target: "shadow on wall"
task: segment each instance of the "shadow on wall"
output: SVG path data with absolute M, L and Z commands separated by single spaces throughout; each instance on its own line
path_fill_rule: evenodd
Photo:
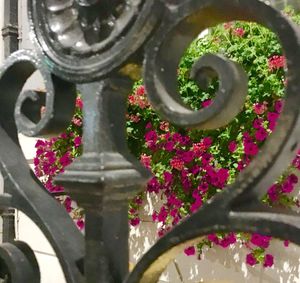
M 271 244 L 269 252 L 274 255 L 274 266 L 271 268 L 265 268 L 260 265 L 253 267 L 246 265 L 245 260 L 248 251 L 244 248 L 241 249 L 239 245 L 234 246 L 229 249 L 224 249 L 218 246 L 212 248 L 206 252 L 203 259 L 199 260 L 195 256 L 189 257 L 182 253 L 178 255 L 174 261 L 170 263 L 166 271 L 160 278 L 160 282 L 183 283 L 213 282 L 216 283 L 240 283 L 244 282 L 259 283 L 263 282 L 278 283 L 291 283 L 300 282 L 300 247 L 290 243 L 288 247 L 284 247 L 283 242 L 275 240 Z M 156 230 L 157 232 L 157 225 L 151 222 L 150 216 L 153 210 L 158 204 L 157 199 L 149 198 L 149 204 L 145 204 L 145 209 L 142 216 L 143 222 L 137 227 L 131 229 L 129 245 L 131 253 L 130 257 L 131 269 L 147 250 L 154 244 L 157 239 Z

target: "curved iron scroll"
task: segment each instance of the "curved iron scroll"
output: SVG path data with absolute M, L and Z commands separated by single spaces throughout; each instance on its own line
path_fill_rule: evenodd
M 14 207 L 23 211 L 37 223 L 52 244 L 59 258 L 68 282 L 128 282 L 156 282 L 168 263 L 181 250 L 183 244 L 195 242 L 198 238 L 215 231 L 233 231 L 256 232 L 290 240 L 299 245 L 300 221 L 298 216 L 289 211 L 280 212 L 261 206 L 259 200 L 265 190 L 282 171 L 291 159 L 298 145 L 299 130 L 300 74 L 300 38 L 298 29 L 278 11 L 258 0 L 170 0 L 166 1 L 120 0 L 28 0 L 29 15 L 38 55 L 28 51 L 18 52 L 11 56 L 0 73 L 0 139 L 0 169 L 10 193 L 0 196 L 0 204 L 3 208 Z M 149 175 L 130 154 L 126 146 L 125 123 L 126 96 L 132 86 L 132 79 L 138 77 L 144 60 L 144 79 L 150 101 L 155 109 L 166 119 L 181 126 L 211 129 L 225 125 L 240 111 L 247 93 L 247 76 L 239 65 L 221 56 L 209 54 L 202 57 L 193 67 L 192 76 L 199 84 L 203 84 L 211 76 L 219 76 L 220 87 L 213 104 L 203 110 L 194 112 L 181 101 L 176 85 L 176 72 L 179 61 L 184 51 L 200 32 L 209 27 L 233 20 L 254 21 L 272 30 L 278 37 L 284 50 L 287 61 L 287 75 L 286 102 L 277 127 L 256 158 L 238 177 L 235 183 L 162 238 L 148 251 L 130 274 L 128 270 L 128 235 L 127 212 L 128 200 L 143 188 Z M 56 178 L 56 182 L 65 186 L 66 190 L 86 211 L 86 231 L 85 238 L 77 231 L 65 212 L 41 187 L 40 183 L 30 172 L 17 143 L 17 130 L 29 135 L 52 133 L 62 130 L 71 119 L 76 91 L 74 84 L 80 89 L 84 102 L 83 155 Z M 39 272 L 33 253 L 25 243 L 2 244 L 0 248 L 0 276 L 7 276 L 14 282 L 20 282 L 20 272 L 24 272 L 30 282 L 39 282 Z M 21 93 L 22 85 L 35 69 L 39 69 L 45 79 L 48 92 L 46 96 L 46 115 L 40 121 L 32 114 L 43 102 L 37 92 Z

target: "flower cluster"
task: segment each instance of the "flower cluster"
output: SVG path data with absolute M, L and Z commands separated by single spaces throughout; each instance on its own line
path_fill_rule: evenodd
M 142 221 L 139 215 L 140 208 L 144 206 L 146 194 L 159 196 L 162 201 L 160 207 L 153 212 L 152 219 L 159 224 L 158 236 L 162 236 L 174 226 L 199 209 L 216 194 L 225 189 L 227 185 L 233 183 L 237 174 L 244 169 L 259 152 L 260 148 L 268 137 L 275 129 L 284 105 L 283 99 L 285 82 L 284 73 L 285 58 L 281 55 L 282 51 L 275 35 L 265 28 L 253 23 L 230 22 L 215 28 L 204 38 L 196 40 L 187 51 L 180 64 L 178 71 L 178 82 L 183 101 L 196 110 L 207 107 L 211 104 L 219 84 L 217 79 L 213 80 L 206 90 L 200 89 L 189 77 L 190 71 L 194 62 L 205 53 L 222 52 L 226 56 L 235 60 L 243 66 L 249 77 L 249 94 L 243 110 L 227 127 L 212 131 L 184 130 L 159 119 L 147 100 L 145 89 L 141 81 L 137 82 L 128 98 L 127 125 L 128 144 L 131 151 L 145 167 L 152 171 L 153 177 L 149 182 L 145 192 L 138 195 L 131 202 L 129 212 L 130 225 L 137 226 Z M 81 113 L 82 103 L 79 97 L 76 103 L 76 113 L 66 133 L 49 141 L 38 141 L 37 146 L 37 156 L 35 160 L 35 171 L 49 191 L 63 190 L 52 183 L 53 176 L 61 171 L 76 157 L 81 154 Z M 260 263 L 265 267 L 272 267 L 275 258 L 267 251 L 273 238 L 263 235 L 231 232 L 229 233 L 215 233 L 211 234 L 194 246 L 187 247 L 184 252 L 189 256 L 197 254 L 200 259 L 201 254 L 213 246 L 227 248 L 237 242 L 249 251 L 245 259 L 248 265 L 253 266 Z M 300 168 L 300 151 L 286 171 L 268 190 L 262 201 L 266 205 L 284 207 L 299 206 L 299 201 L 292 193 L 298 181 L 297 172 Z M 84 228 L 83 213 L 68 196 L 62 200 L 68 212 L 72 213 L 79 228 Z M 300 23 L 300 17 L 290 10 L 288 14 Z M 284 241 L 284 246 L 288 247 L 288 241 Z
M 36 155 L 34 159 L 34 171 L 36 176 L 40 178 L 41 181 L 49 192 L 58 195 L 64 191 L 63 187 L 54 184 L 53 178 L 58 174 L 64 172 L 64 168 L 70 164 L 75 158 L 81 154 L 82 150 L 82 106 L 83 106 L 81 98 L 79 96 L 76 101 L 76 111 L 71 124 L 66 131 L 66 132 L 57 137 L 52 138 L 48 140 L 37 140 L 35 145 L 36 151 Z M 77 204 L 68 196 L 58 196 L 57 199 L 64 205 L 66 209 L 71 215 L 79 229 L 84 229 L 84 218 L 82 209 L 77 207 Z

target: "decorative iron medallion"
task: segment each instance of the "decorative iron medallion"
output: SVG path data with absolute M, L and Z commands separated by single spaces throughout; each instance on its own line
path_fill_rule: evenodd
M 154 4 L 155 0 L 51 0 L 28 0 L 28 9 L 35 40 L 39 48 L 46 57 L 48 64 L 53 72 L 69 80 L 84 82 L 93 80 L 103 76 L 123 64 L 143 43 L 155 25 L 156 19 L 159 13 L 152 13 L 154 8 L 158 3 Z

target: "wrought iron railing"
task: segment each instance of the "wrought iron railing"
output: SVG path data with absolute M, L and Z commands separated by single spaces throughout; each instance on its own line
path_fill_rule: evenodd
M 3 209 L 14 208 L 23 211 L 38 225 L 52 245 L 59 259 L 68 283 L 132 282 L 156 282 L 172 258 L 188 243 L 193 243 L 200 237 L 216 231 L 233 231 L 256 232 L 281 238 L 300 244 L 300 217 L 289 211 L 279 211 L 262 206 L 259 201 L 265 190 L 287 165 L 298 146 L 299 129 L 300 75 L 300 30 L 278 11 L 260 1 L 252 0 L 112 0 L 28 0 L 29 17 L 37 51 L 18 51 L 9 57 L 0 72 L 0 169 L 3 176 L 6 193 L 0 196 L 0 204 Z M 176 70 L 181 57 L 185 50 L 201 31 L 209 27 L 233 20 L 254 21 L 272 30 L 280 39 L 287 61 L 287 79 L 285 108 L 281 115 L 279 124 L 256 158 L 238 177 L 232 185 L 163 237 L 146 253 L 130 274 L 128 268 L 128 231 L 127 208 L 129 199 L 143 189 L 149 175 L 130 154 L 126 146 L 125 123 L 126 96 L 129 92 L 135 79 L 143 76 L 149 99 L 153 107 L 166 119 L 181 126 L 203 128 L 215 128 L 225 125 L 239 112 L 247 93 L 247 78 L 240 66 L 231 61 L 215 55 L 208 54 L 199 59 L 191 71 L 194 78 L 209 76 L 211 68 L 219 75 L 220 87 L 212 106 L 195 112 L 184 105 L 177 90 Z M 81 92 L 84 103 L 83 155 L 55 179 L 86 211 L 86 228 L 85 237 L 78 231 L 65 211 L 42 187 L 41 183 L 30 171 L 18 143 L 17 132 L 32 136 L 60 133 L 67 126 L 73 114 L 77 88 Z M 12 283 L 34 283 L 40 281 L 39 268 L 33 252 L 24 242 L 4 242 L 0 247 L 0 277 Z M 22 87 L 27 79 L 35 70 L 39 70 L 44 78 L 47 91 L 45 101 L 40 101 L 37 93 L 33 91 L 22 92 Z M 36 121 L 36 112 L 45 102 L 46 112 L 40 120 Z

